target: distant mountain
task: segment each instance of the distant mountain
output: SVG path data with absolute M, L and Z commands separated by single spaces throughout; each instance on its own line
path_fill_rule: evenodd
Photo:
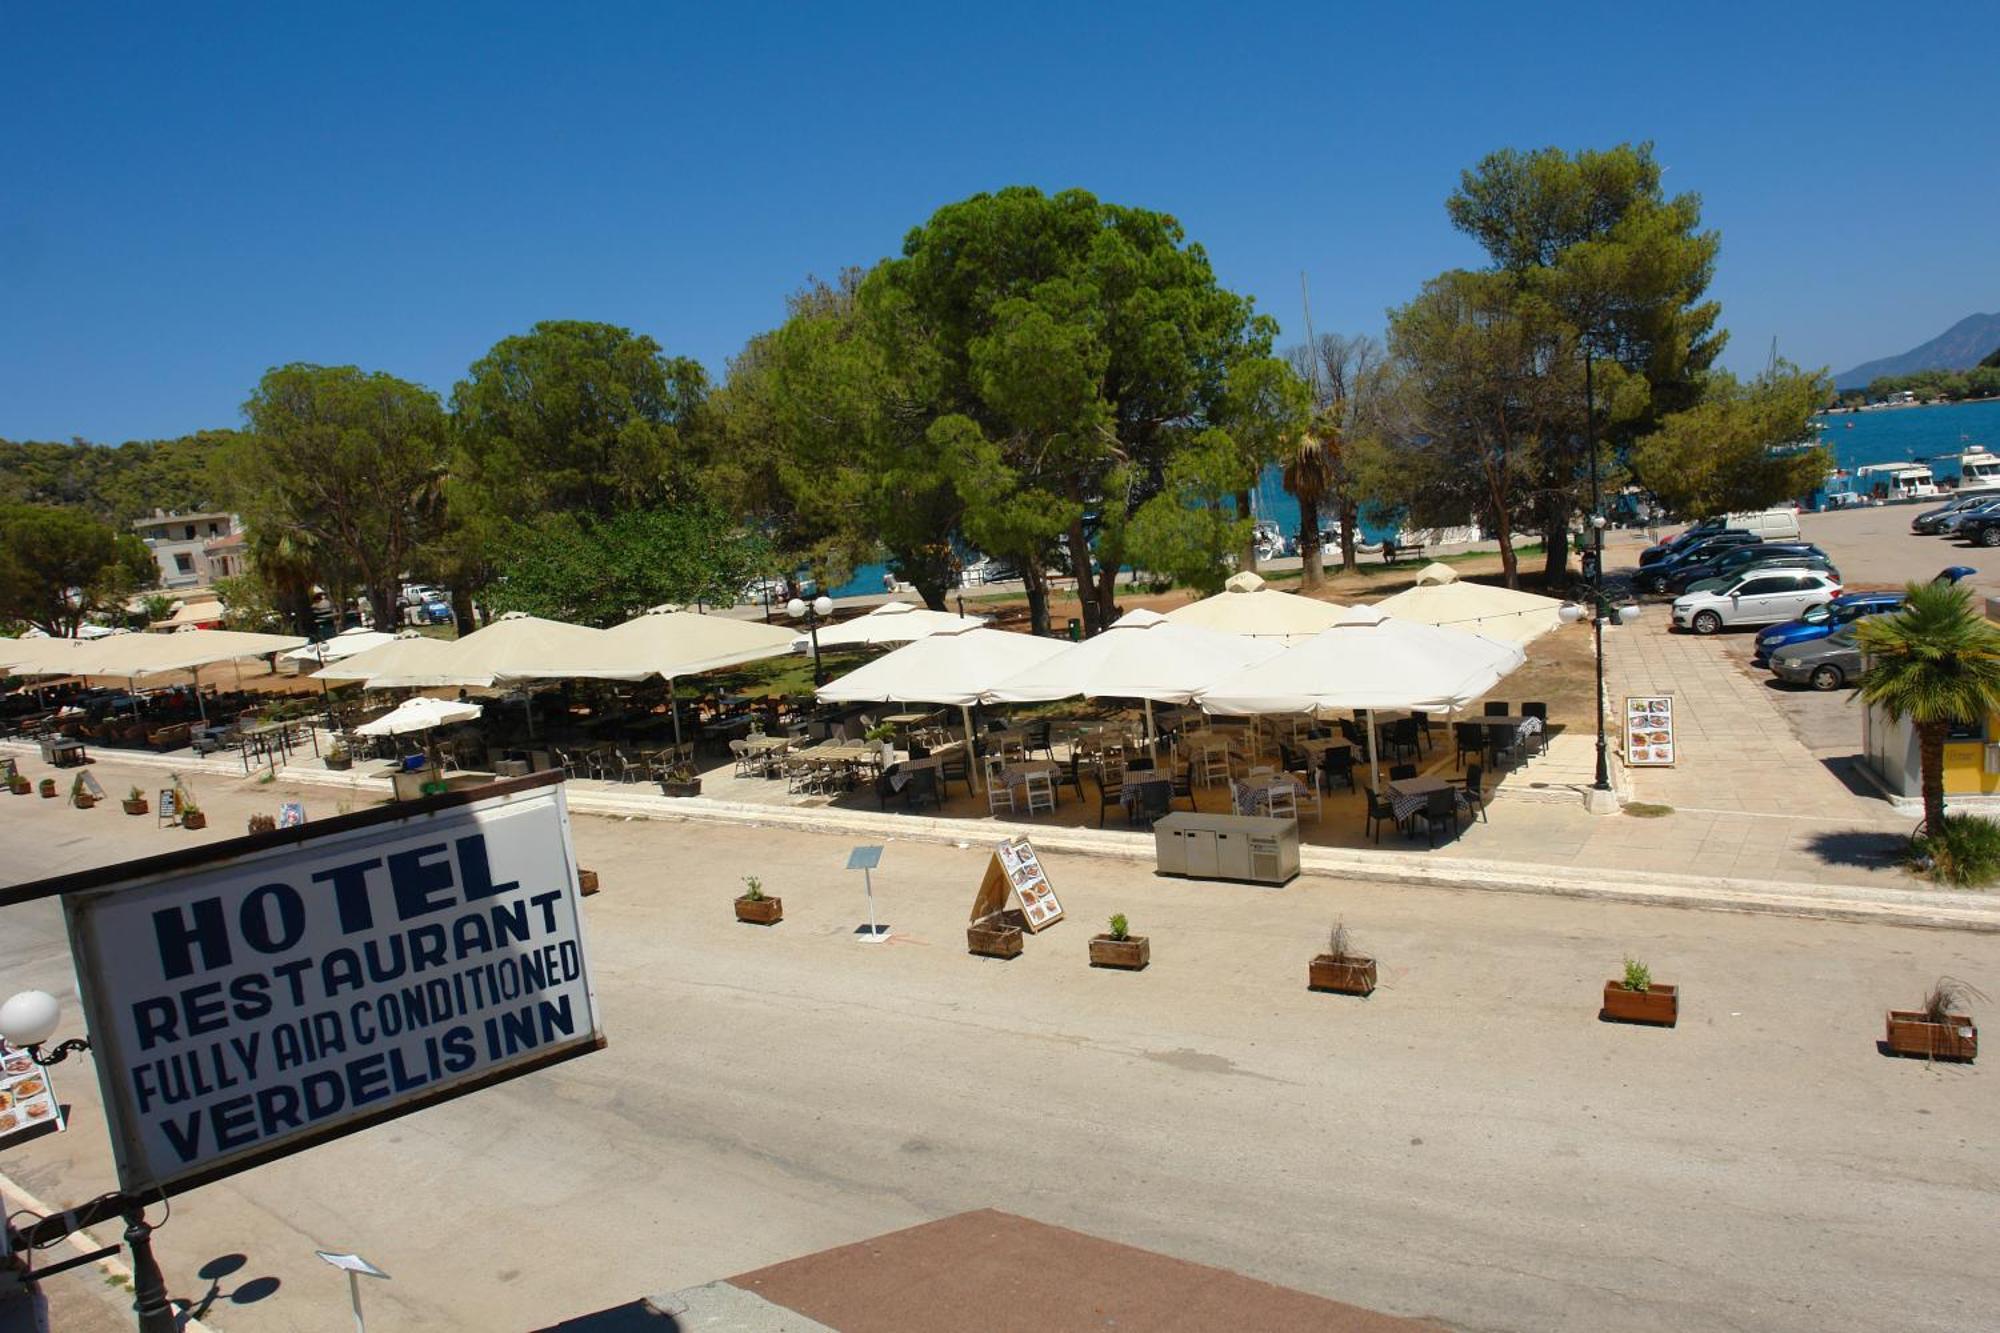
M 1835 377 L 1837 389 L 1864 388 L 1877 378 L 1910 374 L 1926 370 L 1965 370 L 1977 366 L 1982 359 L 2000 349 L 2000 313 L 1969 315 L 1937 337 L 1901 354 L 1865 362 Z

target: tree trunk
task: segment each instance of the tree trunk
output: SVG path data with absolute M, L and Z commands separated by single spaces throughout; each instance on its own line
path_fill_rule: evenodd
M 451 608 L 459 636 L 470 634 L 476 627 L 476 614 L 471 591 L 468 586 L 454 584 L 449 591 Z
M 1559 519 L 1551 517 L 1544 527 L 1545 556 L 1544 573 L 1546 579 L 1552 583 L 1560 582 L 1566 578 L 1568 570 L 1569 532 L 1566 515 Z
M 1357 546 L 1359 538 L 1359 503 L 1350 498 L 1342 501 L 1338 506 L 1338 518 L 1340 525 L 1340 541 L 1343 571 L 1348 574 L 1358 574 L 1360 569 Z
M 1023 563 L 1023 577 L 1031 624 L 1031 633 L 1037 636 L 1047 636 L 1050 630 L 1047 585 L 1038 561 L 1031 558 Z
M 1502 561 L 1505 586 L 1510 589 L 1519 589 L 1519 557 L 1513 546 L 1513 529 L 1504 509 L 1495 509 L 1495 529 Z
M 1943 767 L 1945 742 L 1948 728 L 1943 721 L 1917 724 L 1920 756 L 1921 789 L 1924 808 L 1924 831 L 1934 836 L 1942 833 L 1945 817 L 1945 800 Z
M 371 612 L 375 627 L 378 631 L 394 635 L 400 628 L 400 606 L 397 595 L 397 584 L 392 581 L 381 586 L 371 585 L 367 591 Z
M 1298 497 L 1300 520 L 1298 540 L 1302 561 L 1303 578 L 1301 587 L 1309 592 L 1322 588 L 1325 583 L 1323 558 L 1319 533 L 1319 498 L 1308 493 Z
M 1258 569 L 1254 526 L 1240 555 L 1240 568 L 1247 571 L 1254 571 Z M 1239 490 L 1236 494 L 1237 517 L 1241 520 L 1254 520 L 1255 515 L 1250 492 L 1246 490 Z
M 1076 587 L 1085 637 L 1091 637 L 1102 629 L 1100 602 L 1097 596 L 1097 581 L 1091 569 L 1092 554 L 1081 516 L 1070 525 L 1066 538 L 1066 542 L 1076 582 Z

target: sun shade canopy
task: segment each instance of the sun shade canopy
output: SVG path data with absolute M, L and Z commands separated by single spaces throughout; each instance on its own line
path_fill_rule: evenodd
M 481 705 L 471 702 L 423 697 L 415 697 L 404 701 L 388 713 L 356 728 L 358 734 L 369 736 L 392 736 L 426 731 L 475 719 L 483 712 Z
M 1231 577 L 1220 594 L 1165 612 L 1166 619 L 1177 624 L 1219 632 L 1300 642 L 1333 624 L 1344 609 L 1339 605 L 1269 588 L 1258 574 L 1246 571 Z
M 929 635 L 910 643 L 818 689 L 819 698 L 831 702 L 875 702 L 912 701 L 965 706 L 992 700 L 994 686 L 1071 648 L 1069 642 L 981 628 Z
M 423 636 L 412 631 L 398 636 L 387 643 L 360 652 L 329 665 L 314 674 L 315 678 L 328 682 L 365 681 L 373 689 L 418 682 L 441 671 L 453 645 L 451 641 Z
M 1419 573 L 1417 585 L 1376 603 L 1377 609 L 1393 618 L 1458 629 L 1490 638 L 1525 644 L 1560 625 L 1560 600 L 1490 584 L 1461 581 L 1450 567 L 1434 562 Z
M 890 602 L 877 607 L 866 614 L 819 630 L 816 638 L 822 648 L 880 645 L 911 642 L 934 634 L 983 627 L 988 623 L 985 617 L 962 616 L 906 602 Z M 793 644 L 810 646 L 811 638 L 793 631 Z
M 1129 612 L 1104 633 L 1067 647 L 1061 653 L 997 684 L 989 695 L 999 702 L 1030 702 L 1078 696 L 1144 699 L 1184 704 L 1202 689 L 1285 650 L 1281 641 L 1219 632 L 1173 622 L 1155 612 L 1142 609 Z
M 599 634 L 595 640 L 580 641 L 546 661 L 542 675 L 553 678 L 594 678 L 636 681 L 656 675 L 669 679 L 793 652 L 794 631 L 787 628 L 722 616 L 667 610 L 645 613 Z
M 1197 697 L 1206 711 L 1225 714 L 1308 713 L 1355 709 L 1439 712 L 1461 708 L 1489 692 L 1497 682 L 1526 661 L 1522 647 L 1458 630 L 1387 617 L 1373 607 L 1355 606 L 1344 611 L 1339 622 L 1306 642 L 1211 686 Z

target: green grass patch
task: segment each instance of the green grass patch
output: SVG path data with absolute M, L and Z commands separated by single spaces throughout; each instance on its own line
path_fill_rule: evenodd
M 1623 813 L 1632 817 L 1645 818 L 1659 818 L 1674 814 L 1674 807 L 1664 804 L 1641 802 L 1629 802 L 1622 807 Z

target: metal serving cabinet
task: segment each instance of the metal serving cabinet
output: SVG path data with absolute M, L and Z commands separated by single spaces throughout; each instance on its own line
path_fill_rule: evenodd
M 1154 825 L 1158 873 L 1198 878 L 1219 879 L 1264 884 L 1283 884 L 1298 875 L 1300 858 L 1297 820 L 1282 818 L 1175 812 L 1159 819 Z

